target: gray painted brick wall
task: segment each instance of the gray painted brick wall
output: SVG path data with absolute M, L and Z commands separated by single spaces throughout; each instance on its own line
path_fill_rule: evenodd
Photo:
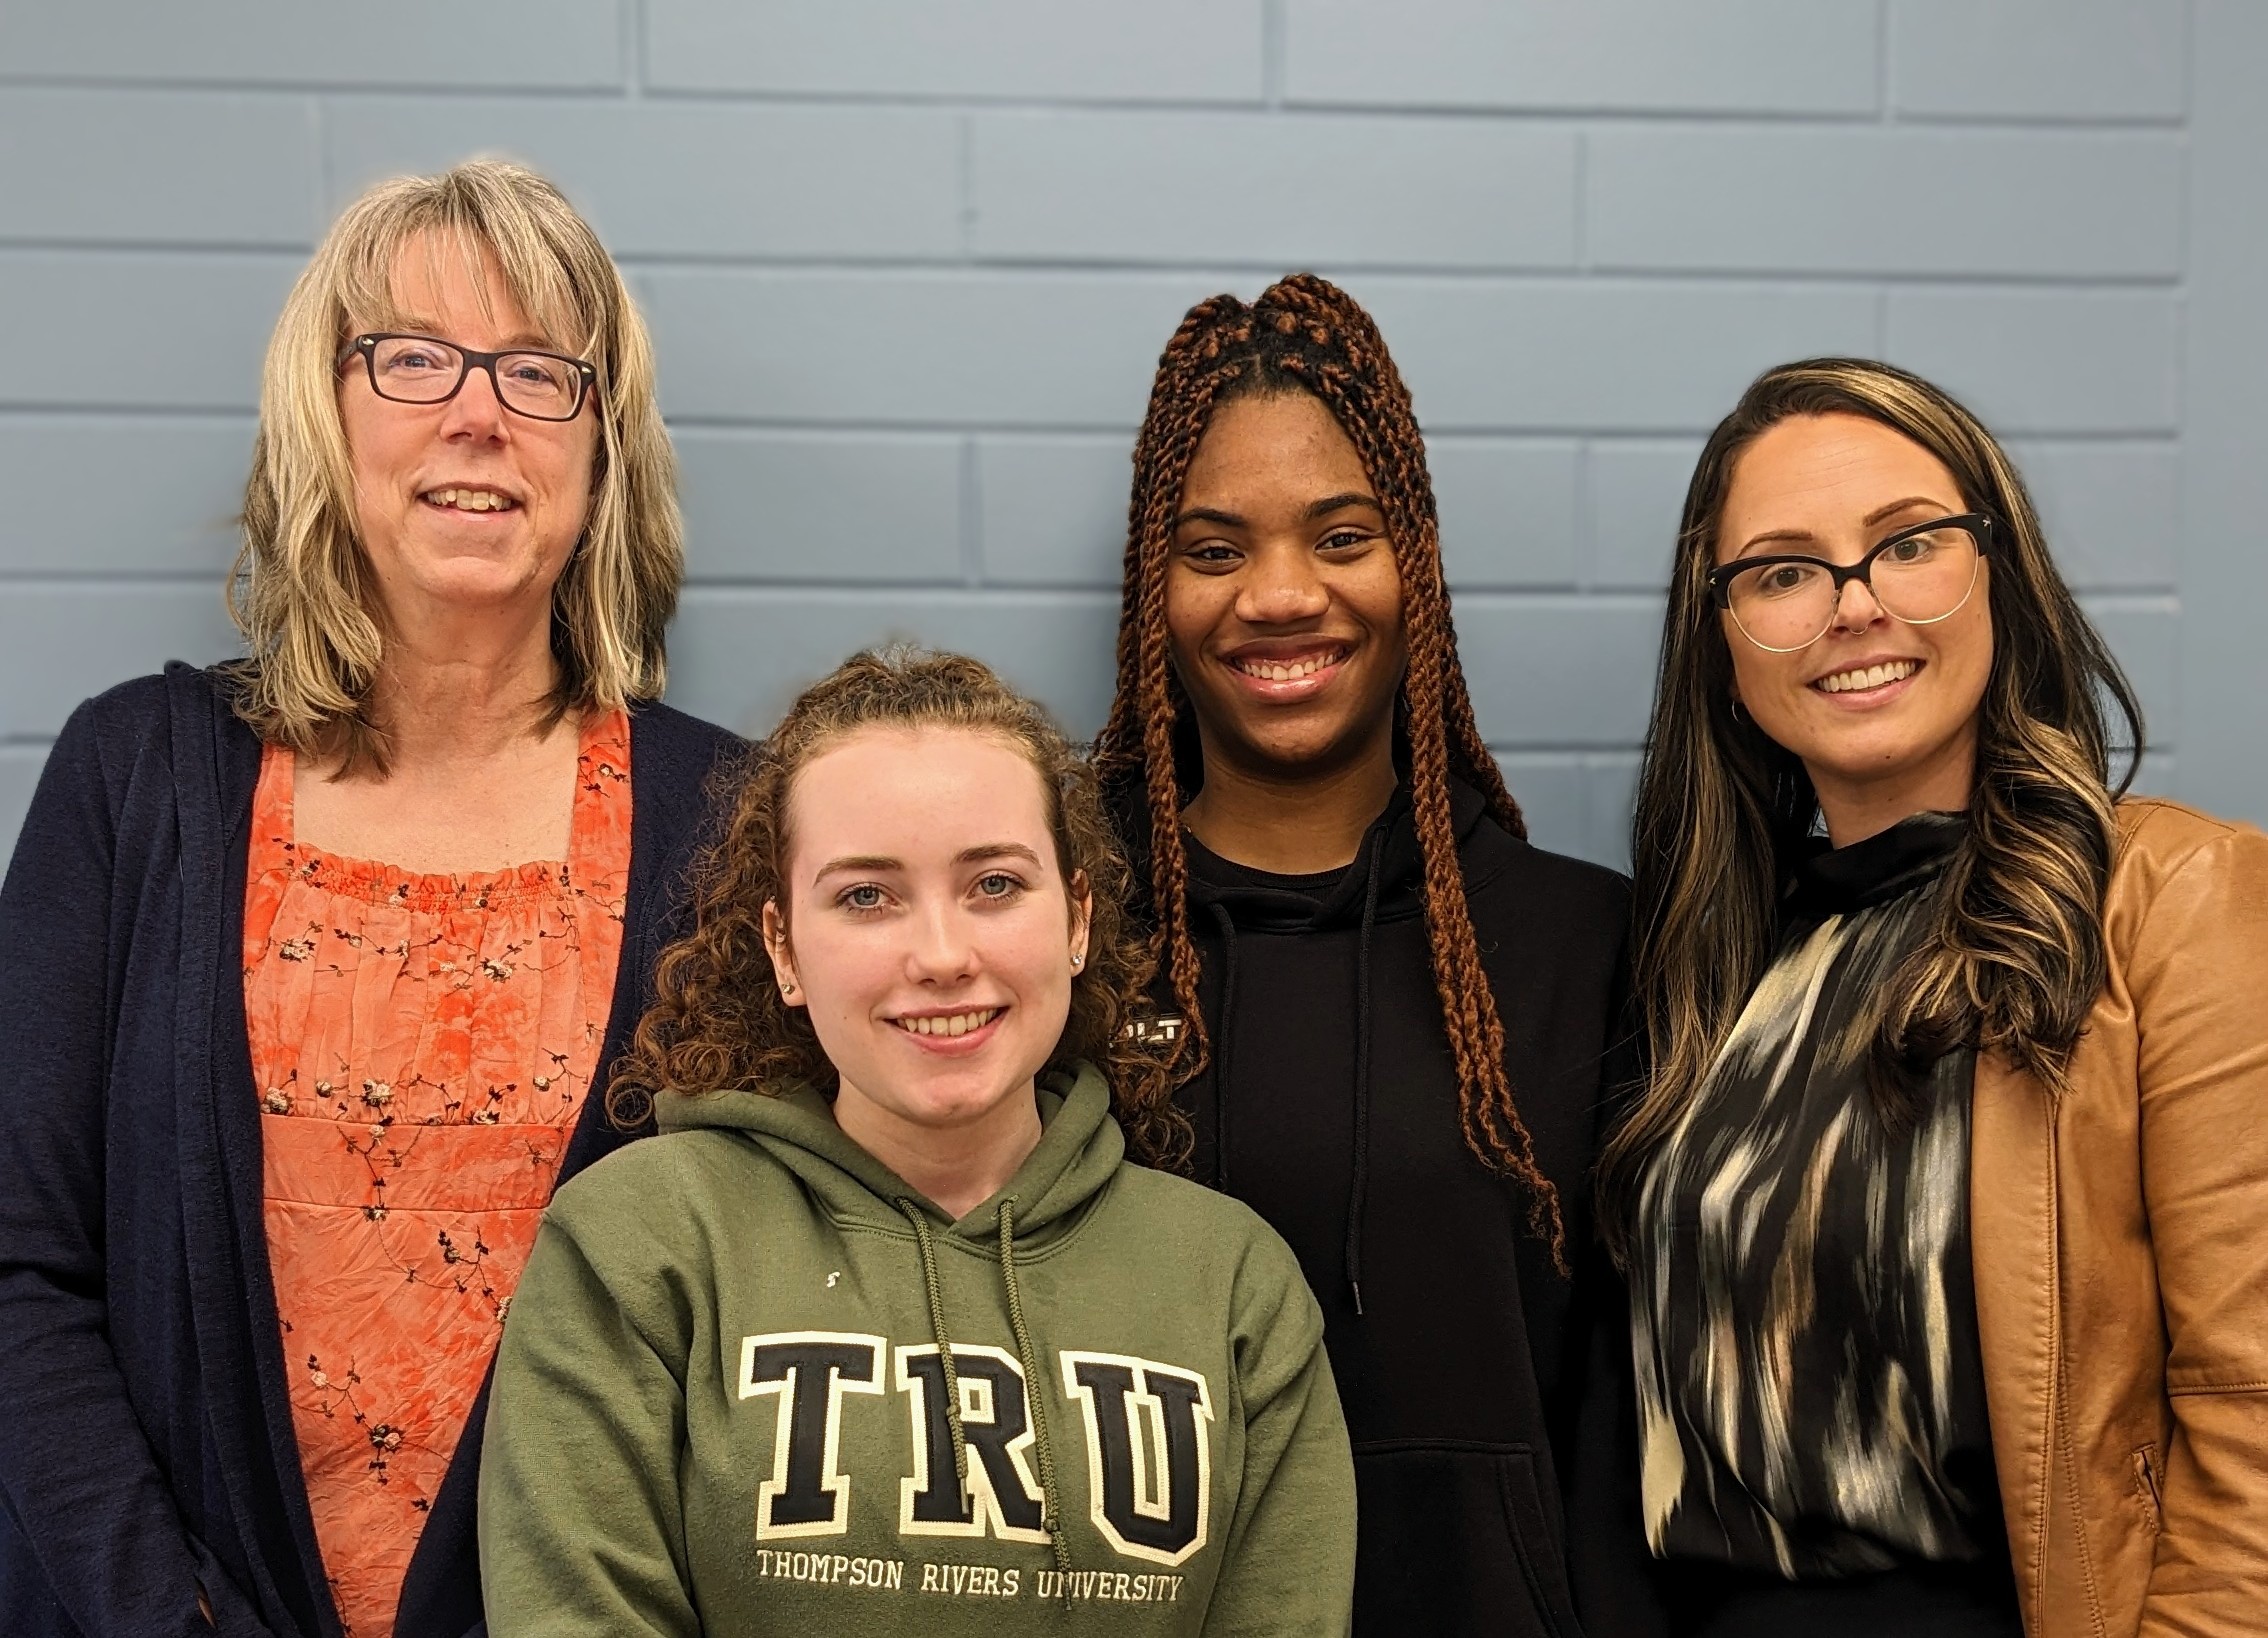
M 1430 436 L 1461 636 L 1484 727 L 1547 844 L 1619 861 L 1676 504 L 1699 437 L 1759 368 L 1810 351 L 1879 353 L 1943 379 L 2009 437 L 2040 497 L 2061 556 L 2143 691 L 2156 742 L 2144 781 L 2268 820 L 2255 701 L 2267 667 L 2223 605 L 2258 584 L 2258 366 L 2216 367 L 2256 329 L 2268 223 L 2244 192 L 2265 131 L 2239 89 L 2268 72 L 2268 36 L 2238 0 L 715 0 L 407 0 L 374 14 L 330 0 L 78 0 L 0 6 L 0 416 L 0 842 L 11 836 L 54 731 L 78 698 L 162 661 L 231 651 L 219 597 L 265 337 L 287 284 L 333 212 L 369 180 L 486 151 L 524 157 L 563 183 L 620 257 L 655 331 L 690 523 L 691 582 L 674 638 L 673 701 L 747 729 L 855 644 L 901 634 L 984 653 L 1088 732 L 1106 705 L 1129 445 L 1157 352 L 1186 304 L 1303 265 L 1342 280 L 1375 310 Z

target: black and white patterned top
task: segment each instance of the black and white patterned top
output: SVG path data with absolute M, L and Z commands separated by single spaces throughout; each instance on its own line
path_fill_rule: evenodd
M 1869 1086 L 1868 1053 L 1892 977 L 1928 929 L 1966 818 L 1931 813 L 1803 863 L 1784 906 L 1782 941 L 1693 1104 L 1642 1174 L 1632 1299 L 1647 1526 L 1656 1553 L 1799 1579 L 1846 1577 L 1922 1562 L 1969 1563 L 2005 1552 L 1987 1424 L 1968 1240 L 1969 1108 L 1974 1052 L 1957 1049 L 1934 1065 L 1916 1121 L 1885 1122 Z

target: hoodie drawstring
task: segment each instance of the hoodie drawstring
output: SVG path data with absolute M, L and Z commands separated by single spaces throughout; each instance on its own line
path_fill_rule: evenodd
M 1233 1012 L 1236 998 L 1237 944 L 1235 923 L 1227 906 L 1216 901 L 1207 905 L 1223 940 L 1223 992 L 1221 1009 L 1211 1031 L 1214 1053 L 1214 1131 L 1216 1162 L 1214 1186 L 1223 1193 L 1229 1192 L 1229 1130 L 1228 1109 Z
M 1014 1197 L 1003 1197 L 999 1209 L 999 1258 L 1011 1327 L 1024 1380 L 1027 1406 L 1036 1448 L 1042 1494 L 1042 1522 L 1052 1548 L 1067 1606 L 1070 1600 L 1070 1557 L 1057 1506 L 1056 1471 L 1045 1405 L 1045 1390 L 1023 1311 L 1015 1260 Z M 911 1223 L 917 1244 L 934 1336 L 942 1368 L 947 1415 L 956 1473 L 964 1500 L 968 1494 L 968 1455 L 962 1416 L 958 1374 L 946 1328 L 941 1280 L 929 1225 L 919 1203 L 902 1196 L 894 1202 Z
M 1375 832 L 1370 845 L 1357 956 L 1356 1031 L 1352 1174 L 1347 1214 L 1345 1269 L 1356 1317 L 1364 1316 L 1361 1289 L 1362 1255 L 1362 1228 L 1367 1192 L 1367 1155 L 1370 1118 L 1371 1028 L 1370 984 L 1372 939 L 1380 891 L 1380 863 L 1385 834 L 1383 827 Z
M 1067 1607 L 1070 1602 L 1070 1557 L 1057 1506 L 1057 1483 L 1042 1382 L 1023 1313 L 1014 1257 L 1014 1197 L 1003 1197 L 998 1211 L 999 1255 L 1011 1325 L 1025 1381 L 1042 1487 L 1043 1527 L 1049 1537 Z
M 924 1214 L 916 1202 L 902 1196 L 894 1202 L 912 1224 L 920 1258 L 933 1332 L 941 1363 L 948 1424 L 956 1473 L 965 1497 L 968 1477 L 968 1457 L 961 1413 L 961 1398 L 957 1371 L 946 1328 L 941 1283 L 930 1233 Z

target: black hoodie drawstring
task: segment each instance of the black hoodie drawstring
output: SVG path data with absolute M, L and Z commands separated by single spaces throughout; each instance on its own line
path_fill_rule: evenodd
M 942 1367 L 948 1424 L 957 1477 L 966 1496 L 968 1459 L 961 1413 L 961 1399 L 956 1365 L 947 1335 L 940 1278 L 926 1218 L 917 1202 L 902 1196 L 894 1202 L 912 1224 L 920 1258 L 934 1335 Z
M 1345 1247 L 1345 1268 L 1356 1318 L 1364 1314 L 1361 1292 L 1361 1240 L 1367 1189 L 1367 1157 L 1370 1102 L 1371 1032 L 1370 980 L 1372 939 L 1380 891 L 1380 860 L 1386 833 L 1382 827 L 1375 832 L 1370 845 L 1358 949 L 1356 999 L 1356 1059 L 1354 1093 L 1353 1159 Z
M 998 1211 L 999 1255 L 1011 1326 L 1025 1380 L 1042 1486 L 1043 1525 L 1051 1543 L 1067 1608 L 1070 1603 L 1070 1558 L 1056 1503 L 1057 1491 L 1054 1462 L 1044 1401 L 1045 1394 L 1023 1314 L 1014 1258 L 1013 1197 L 1003 1197 Z
M 1227 905 L 1215 900 L 1207 906 L 1224 941 L 1224 983 L 1221 1009 L 1211 1032 L 1214 1046 L 1214 1114 L 1216 1162 L 1215 1188 L 1224 1193 L 1229 1192 L 1229 1127 L 1227 1106 L 1230 1081 L 1230 1044 L 1233 1038 L 1232 1019 L 1236 996 L 1237 962 L 1236 926 Z

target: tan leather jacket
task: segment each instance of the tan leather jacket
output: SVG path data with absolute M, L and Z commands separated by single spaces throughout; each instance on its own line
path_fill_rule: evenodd
M 1990 1423 L 2026 1630 L 2030 1638 L 2253 1638 L 2268 1633 L 2268 835 L 2166 802 L 2133 799 L 2120 807 L 2122 841 L 2104 908 L 2110 971 L 2059 1098 L 2001 1061 L 1979 1062 L 1972 1110 L 1972 1244 Z

